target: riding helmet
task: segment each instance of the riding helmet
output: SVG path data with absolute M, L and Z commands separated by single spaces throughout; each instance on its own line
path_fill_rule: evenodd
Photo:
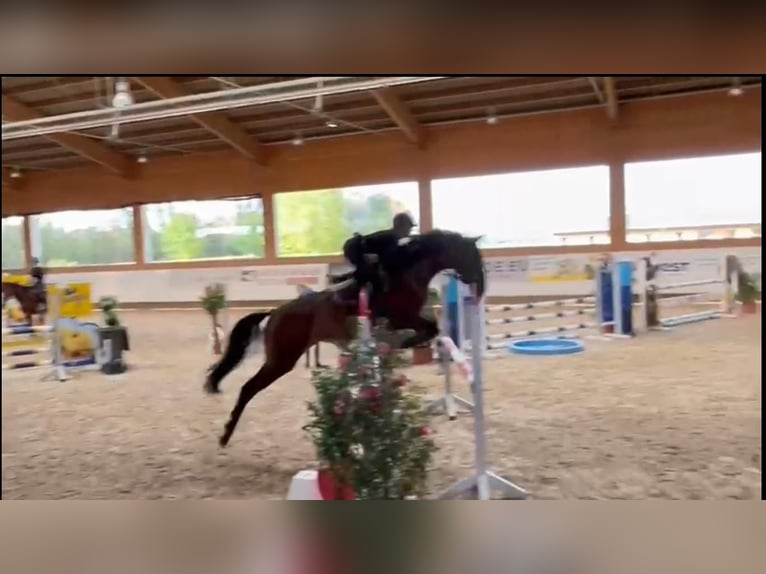
M 395 215 L 393 221 L 393 225 L 395 228 L 402 227 L 409 227 L 410 229 L 416 227 L 416 224 L 410 214 L 406 212 L 402 212 Z

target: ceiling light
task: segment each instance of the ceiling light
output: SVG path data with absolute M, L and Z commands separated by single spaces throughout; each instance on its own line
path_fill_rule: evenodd
M 299 134 L 296 134 L 291 141 L 292 145 L 297 146 L 303 145 L 304 141 L 303 137 Z
M 494 108 L 490 108 L 487 113 L 486 122 L 486 123 L 490 125 L 494 125 L 498 123 L 499 119 L 496 113 L 495 112 Z
M 138 155 L 136 160 L 137 162 L 138 163 L 143 164 L 148 162 L 148 159 L 146 155 L 146 154 L 141 153 L 143 154 Z
M 741 96 L 744 92 L 740 85 L 740 78 L 736 77 L 732 79 L 732 83 L 731 87 L 728 91 L 728 96 Z
M 112 99 L 112 106 L 116 108 L 120 108 L 132 105 L 134 100 L 130 91 L 130 86 L 128 80 L 121 78 L 115 82 L 115 94 Z
M 21 170 L 17 167 L 11 171 L 10 176 L 12 178 L 20 178 L 22 175 Z
M 338 123 L 333 120 L 328 120 L 325 125 L 329 128 L 336 128 L 338 127 Z

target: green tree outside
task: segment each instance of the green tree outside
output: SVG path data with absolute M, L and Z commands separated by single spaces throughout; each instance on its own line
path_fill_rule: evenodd
M 275 198 L 275 224 L 279 256 L 310 256 L 339 254 L 345 240 L 355 232 L 368 233 L 388 227 L 394 214 L 403 208 L 385 194 L 357 195 L 337 189 L 277 194 Z M 238 205 L 235 221 L 228 217 L 223 221 L 202 221 L 195 214 L 174 209 L 173 203 L 151 206 L 156 224 L 143 227 L 148 261 L 188 261 L 210 258 L 231 258 L 264 257 L 265 245 L 263 210 L 259 201 L 245 200 Z M 41 263 L 50 267 L 130 263 L 136 260 L 134 245 L 132 213 L 126 211 L 124 220 L 114 229 L 94 227 L 69 230 L 44 221 L 39 224 L 39 237 L 41 244 Z M 2 233 L 2 264 L 4 269 L 22 269 L 25 264 L 21 225 L 12 225 L 4 221 Z
M 158 217 L 162 220 L 159 226 L 146 229 L 148 249 L 148 258 L 152 261 L 189 261 L 199 259 L 257 257 L 264 257 L 264 231 L 262 207 L 251 200 L 247 200 L 237 207 L 237 212 L 234 222 L 229 219 L 203 222 L 197 216 L 186 211 L 175 211 L 171 205 L 164 205 Z
M 199 227 L 196 215 L 185 213 L 174 213 L 167 224 L 160 233 L 161 258 L 154 258 L 161 260 L 190 260 L 203 258 L 203 241 L 196 235 Z
M 275 220 L 278 254 L 282 256 L 306 256 L 335 255 L 341 252 L 343 243 L 355 232 L 368 233 L 389 227 L 395 213 L 402 208 L 383 193 L 367 196 L 355 197 L 339 189 L 284 193 L 275 195 Z
M 41 262 L 47 266 L 108 265 L 118 263 L 129 263 L 135 261 L 132 225 L 126 228 L 108 229 L 91 228 L 71 230 L 66 230 L 48 223 L 43 223 L 38 230 L 41 243 Z

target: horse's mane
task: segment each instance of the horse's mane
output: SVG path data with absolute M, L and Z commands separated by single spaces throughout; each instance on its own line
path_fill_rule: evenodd
M 404 249 L 400 250 L 400 269 L 409 268 L 421 261 L 430 257 L 434 257 L 441 254 L 446 250 L 452 249 L 459 242 L 468 240 L 469 239 L 457 232 L 437 229 L 418 235 L 411 237 L 409 242 Z
M 432 255 L 454 245 L 458 242 L 464 240 L 468 239 L 459 233 L 452 231 L 436 229 L 414 237 L 412 241 L 413 247 L 422 256 Z

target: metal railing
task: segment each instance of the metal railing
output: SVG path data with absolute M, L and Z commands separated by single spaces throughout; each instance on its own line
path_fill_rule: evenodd
M 367 91 L 392 86 L 410 84 L 441 79 L 441 76 L 412 76 L 371 78 L 345 77 L 311 77 L 220 91 L 202 93 L 135 104 L 118 109 L 98 109 L 20 121 L 2 123 L 2 141 L 95 128 L 115 124 L 136 123 L 221 110 L 230 109 L 358 91 Z

